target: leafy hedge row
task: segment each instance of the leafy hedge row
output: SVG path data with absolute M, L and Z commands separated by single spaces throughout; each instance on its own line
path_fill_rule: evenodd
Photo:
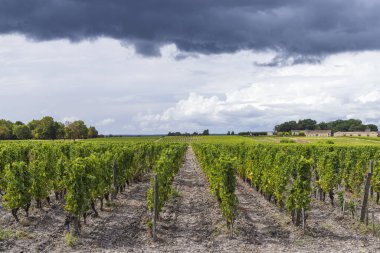
M 171 146 L 164 149 L 161 154 L 155 166 L 153 171 L 157 176 L 158 205 L 158 213 L 159 213 L 172 192 L 172 183 L 175 176 L 178 172 L 183 161 L 184 155 L 187 148 L 187 144 L 172 144 Z M 154 180 L 152 176 L 151 180 L 147 198 L 148 198 L 148 209 L 153 212 L 154 204 Z
M 3 195 L 3 205 L 11 211 L 17 221 L 18 219 L 17 212 L 21 207 L 25 210 L 27 216 L 32 200 L 36 201 L 37 207 L 41 207 L 41 201 L 45 200 L 50 201 L 50 196 L 53 191 L 57 199 L 65 197 L 65 209 L 70 215 L 75 226 L 77 233 L 79 228 L 79 218 L 92 208 L 95 213 L 95 200 L 100 199 L 102 208 L 104 199 L 108 200 L 110 194 L 122 190 L 135 179 L 152 170 L 162 151 L 167 149 L 171 145 L 144 144 L 100 143 L 66 143 L 62 142 L 48 143 L 19 142 L 0 145 L 0 190 Z M 116 177 L 114 180 L 114 166 L 116 166 Z M 112 185 L 115 180 L 116 186 Z
M 301 214 L 302 210 L 306 211 L 310 209 L 311 196 L 319 191 L 322 201 L 328 195 L 333 205 L 336 194 L 343 189 L 353 195 L 360 196 L 363 186 L 365 177 L 368 171 L 369 161 L 374 159 L 374 174 L 372 178 L 372 186 L 379 199 L 380 191 L 380 148 L 376 147 L 335 146 L 327 145 L 296 145 L 292 144 L 282 145 L 270 144 L 248 145 L 240 144 L 236 145 L 214 144 L 195 144 L 194 148 L 200 161 L 212 183 L 224 169 L 227 165 L 220 165 L 223 160 L 231 161 L 235 172 L 245 179 L 269 200 L 273 199 L 280 209 L 286 209 L 291 215 L 295 225 L 299 225 L 301 221 Z
M 238 200 L 235 194 L 236 183 L 235 168 L 236 160 L 230 157 L 221 150 L 215 145 L 197 144 L 193 144 L 193 148 L 199 162 L 209 181 L 211 193 L 215 196 L 218 201 L 222 214 L 227 224 L 228 229 L 232 231 L 237 212 Z

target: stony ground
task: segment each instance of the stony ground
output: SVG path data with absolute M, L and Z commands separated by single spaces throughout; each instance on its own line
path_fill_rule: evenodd
M 146 207 L 146 192 L 149 186 L 149 176 L 140 182 L 133 185 L 124 192 L 118 195 L 117 201 L 111 206 L 100 212 L 100 218 L 89 217 L 87 224 L 83 226 L 81 238 L 75 242 L 73 247 L 68 246 L 64 236 L 64 213 L 61 202 L 56 201 L 50 206 L 45 205 L 42 210 L 33 208 L 29 218 L 22 218 L 21 224 L 15 223 L 10 215 L 0 206 L 0 251 L 13 252 L 380 252 L 380 239 L 361 233 L 355 227 L 354 220 L 347 215 L 343 218 L 339 211 L 328 204 L 317 201 L 312 203 L 313 207 L 309 215 L 306 231 L 292 226 L 288 214 L 278 212 L 273 203 L 269 203 L 259 194 L 239 178 L 236 192 L 239 199 L 239 214 L 236 220 L 233 237 L 228 235 L 216 201 L 210 194 L 207 181 L 198 164 L 193 152 L 190 148 L 186 154 L 185 161 L 173 183 L 175 193 L 161 214 L 158 224 L 158 240 L 153 242 L 147 232 L 147 221 L 149 216 Z M 1 241 L 1 231 L 11 231 L 12 235 Z

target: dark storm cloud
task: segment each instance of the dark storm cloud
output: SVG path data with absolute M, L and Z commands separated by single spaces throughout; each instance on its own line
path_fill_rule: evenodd
M 0 0 L 0 34 L 20 33 L 35 41 L 59 39 L 68 39 L 74 42 L 102 37 L 111 37 L 126 43 L 135 44 L 136 51 L 144 55 L 155 56 L 160 55 L 160 46 L 174 42 L 181 51 L 188 53 L 200 53 L 207 54 L 235 52 L 243 49 L 254 50 L 276 50 L 280 56 L 267 65 L 281 65 L 284 60 L 293 57 L 293 65 L 307 60 L 317 62 L 319 57 L 339 52 L 370 50 L 380 49 L 380 2 L 376 0 L 295 0 L 291 1 L 277 0 Z
M 280 54 L 276 56 L 268 62 L 262 63 L 254 62 L 255 67 L 256 66 L 263 67 L 277 67 L 293 65 L 304 64 L 306 63 L 311 64 L 320 64 L 322 59 L 324 55 L 306 55 L 291 53 L 285 53 L 281 54 L 280 52 Z

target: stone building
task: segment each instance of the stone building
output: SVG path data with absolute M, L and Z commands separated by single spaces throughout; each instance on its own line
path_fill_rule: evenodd
M 331 137 L 332 135 L 332 131 L 330 130 L 304 130 L 305 136 L 310 137 Z
M 305 130 L 291 130 L 291 135 L 293 136 L 297 136 L 305 132 Z
M 303 135 L 303 134 L 308 137 L 331 137 L 332 135 L 332 131 L 330 130 L 291 130 L 291 134 L 292 136 L 296 136 Z
M 373 131 L 358 131 L 356 132 L 338 132 L 334 133 L 334 136 L 337 137 L 349 136 L 356 137 L 377 137 L 379 136 L 379 132 Z

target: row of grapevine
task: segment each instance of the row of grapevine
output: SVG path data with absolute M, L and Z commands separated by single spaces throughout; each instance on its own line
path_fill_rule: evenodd
M 202 168 L 208 179 L 210 186 L 211 193 L 215 196 L 219 204 L 223 216 L 227 224 L 227 228 L 232 231 L 237 212 L 238 200 L 235 194 L 236 183 L 235 168 L 236 160 L 230 157 L 219 149 L 218 146 L 212 145 L 193 144 L 193 148 L 197 158 L 200 163 Z
M 246 180 L 269 200 L 274 200 L 281 211 L 285 209 L 291 214 L 294 225 L 300 225 L 302 215 L 306 220 L 306 216 L 301 212 L 309 210 L 312 195 L 316 196 L 318 192 L 324 202 L 326 194 L 330 197 L 331 202 L 334 206 L 334 196 L 342 191 L 347 192 L 351 196 L 361 196 L 364 181 L 368 168 L 369 161 L 373 159 L 375 163 L 372 185 L 372 189 L 379 197 L 380 191 L 380 170 L 378 165 L 380 161 L 380 149 L 376 147 L 337 146 L 323 145 L 286 145 L 270 144 L 248 145 L 196 144 L 194 146 L 198 157 L 210 178 L 216 177 L 215 171 L 213 174 L 207 171 L 222 170 L 218 166 L 223 159 L 231 161 L 237 174 Z
M 41 202 L 46 199 L 49 203 L 51 192 L 55 193 L 56 198 L 65 198 L 65 209 L 70 215 L 70 219 L 74 224 L 74 230 L 78 234 L 80 225 L 80 217 L 85 215 L 88 210 L 92 209 L 96 213 L 95 202 L 98 198 L 103 206 L 103 199 L 108 200 L 111 193 L 122 190 L 134 180 L 152 170 L 162 151 L 168 149 L 171 145 L 152 144 L 90 143 L 66 143 L 62 142 L 46 143 L 20 142 L 20 143 L 4 144 L 0 145 L 0 188 L 3 204 L 7 209 L 11 210 L 14 217 L 18 221 L 17 213 L 20 208 L 24 209 L 27 216 L 31 201 L 35 200 L 37 207 L 41 207 Z
M 175 176 L 178 172 L 183 161 L 184 154 L 187 148 L 187 144 L 172 144 L 172 145 L 164 149 L 161 154 L 157 162 L 153 172 L 157 175 L 157 187 L 158 197 L 157 214 L 159 213 L 170 195 L 172 190 L 172 182 Z M 151 180 L 147 198 L 148 200 L 148 209 L 153 212 L 154 204 L 154 181 L 152 176 Z

